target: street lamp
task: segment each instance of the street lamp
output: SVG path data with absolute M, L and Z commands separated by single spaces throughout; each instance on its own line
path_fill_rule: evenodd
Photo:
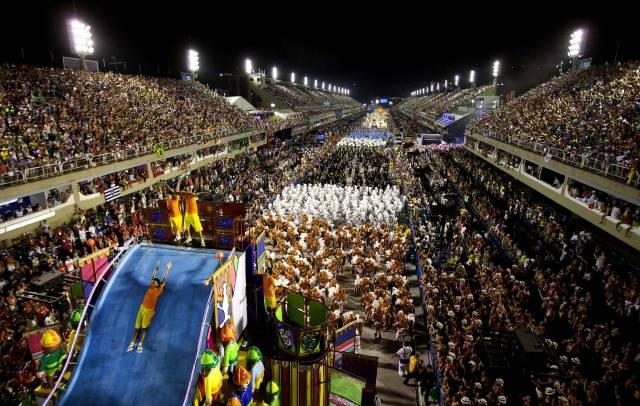
M 198 52 L 192 49 L 188 49 L 188 68 L 191 73 L 192 71 L 192 74 L 195 78 L 196 73 L 199 69 L 199 56 Z
M 71 20 L 69 23 L 69 30 L 74 53 L 75 53 L 80 57 L 83 70 L 86 70 L 85 57 L 94 53 L 94 43 L 92 38 L 91 27 L 78 20 Z
M 500 62 L 501 61 L 497 60 L 493 63 L 493 68 L 492 75 L 494 79 L 493 81 L 493 85 L 495 86 L 497 82 L 497 77 L 499 76 L 500 66 Z
M 277 80 L 278 74 L 278 70 L 276 66 L 272 67 L 272 77 L 275 83 Z
M 251 74 L 253 71 L 252 61 L 251 60 L 247 58 L 245 61 L 245 71 L 247 74 Z

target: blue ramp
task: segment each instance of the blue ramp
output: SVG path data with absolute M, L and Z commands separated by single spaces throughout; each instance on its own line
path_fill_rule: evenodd
M 69 405 L 181 405 L 186 392 L 193 364 L 197 355 L 201 324 L 209 296 L 211 287 L 202 285 L 202 281 L 217 267 L 215 252 L 175 247 L 143 246 L 132 247 L 112 276 L 96 305 L 78 363 L 60 403 Z M 159 299 L 154 318 L 144 342 L 144 349 L 142 353 L 126 351 L 133 333 L 136 315 L 150 281 L 152 271 L 157 260 L 161 260 L 160 278 L 167 262 L 174 262 L 163 294 Z M 225 260 L 229 253 L 225 251 Z

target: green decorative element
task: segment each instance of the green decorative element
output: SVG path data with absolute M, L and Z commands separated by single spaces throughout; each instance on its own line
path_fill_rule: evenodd
M 320 334 L 315 331 L 310 331 L 312 332 L 307 332 L 302 335 L 301 340 L 301 349 L 302 349 L 301 353 L 306 354 L 310 353 L 314 353 L 318 351 L 321 338 Z
M 164 157 L 164 149 L 162 145 L 156 145 L 155 148 L 155 152 L 159 159 Z

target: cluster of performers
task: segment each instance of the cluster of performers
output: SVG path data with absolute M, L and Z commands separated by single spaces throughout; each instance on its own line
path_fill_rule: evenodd
M 180 191 L 181 176 L 178 182 L 175 190 L 164 182 L 163 186 L 168 196 L 166 202 L 169 213 L 171 229 L 175 237 L 174 241 L 179 242 L 185 233 L 186 237 L 185 243 L 192 243 L 191 228 L 199 235 L 202 247 L 205 247 L 205 241 L 202 232 L 203 230 L 198 213 L 197 196 L 193 191 L 193 185 L 188 183 L 186 191 Z M 180 207 L 184 205 L 184 215 Z
M 273 250 L 270 254 L 270 276 L 264 279 L 272 278 L 276 296 L 284 295 L 285 288 L 322 302 L 330 309 L 328 323 L 329 329 L 333 330 L 360 317 L 352 312 L 344 312 L 345 290 L 337 282 L 337 276 L 344 272 L 350 272 L 355 278 L 355 294 L 361 296 L 362 309 L 365 316 L 363 322 L 376 328 L 375 339 L 381 339 L 383 329 L 395 326 L 396 338 L 401 341 L 412 332 L 415 319 L 413 303 L 406 279 L 403 275 L 407 236 L 410 230 L 399 226 L 392 227 L 382 224 L 376 227 L 370 224 L 337 226 L 327 221 L 305 215 L 298 218 L 291 216 L 284 218 L 274 213 L 264 213 L 249 232 L 253 239 L 264 232 Z

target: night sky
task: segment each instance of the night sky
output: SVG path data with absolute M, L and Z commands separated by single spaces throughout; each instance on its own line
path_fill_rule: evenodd
M 201 79 L 212 86 L 225 87 L 218 75 L 239 69 L 246 57 L 251 57 L 255 66 L 270 74 L 272 65 L 278 66 L 280 78 L 288 80 L 291 70 L 295 71 L 297 81 L 305 76 L 352 89 L 352 95 L 362 101 L 381 96 L 406 96 L 410 91 L 436 81 L 452 80 L 459 73 L 465 86 L 469 70 L 475 68 L 478 84 L 491 82 L 491 64 L 496 58 L 502 61 L 504 90 L 522 91 L 549 77 L 562 58 L 566 59 L 569 34 L 578 27 L 588 28 L 586 56 L 592 56 L 594 64 L 614 61 L 617 49 L 618 60 L 639 59 L 640 49 L 634 13 L 627 7 L 618 7 L 609 2 L 606 9 L 586 9 L 583 4 L 572 10 L 557 10 L 562 2 L 526 4 L 518 1 L 509 6 L 485 2 L 477 9 L 451 2 L 446 9 L 435 8 L 433 3 L 417 6 L 411 3 L 390 2 L 385 5 L 369 2 L 343 10 L 347 3 L 299 2 L 292 4 L 271 1 L 257 3 L 221 1 L 197 2 L 109 2 L 66 1 L 33 2 L 19 1 L 2 5 L 0 61 L 61 66 L 61 55 L 71 56 L 65 22 L 75 15 L 92 26 L 96 51 L 93 59 L 111 61 L 115 55 L 117 61 L 127 61 L 127 72 L 176 77 L 186 69 L 186 49 L 191 46 L 200 52 Z

